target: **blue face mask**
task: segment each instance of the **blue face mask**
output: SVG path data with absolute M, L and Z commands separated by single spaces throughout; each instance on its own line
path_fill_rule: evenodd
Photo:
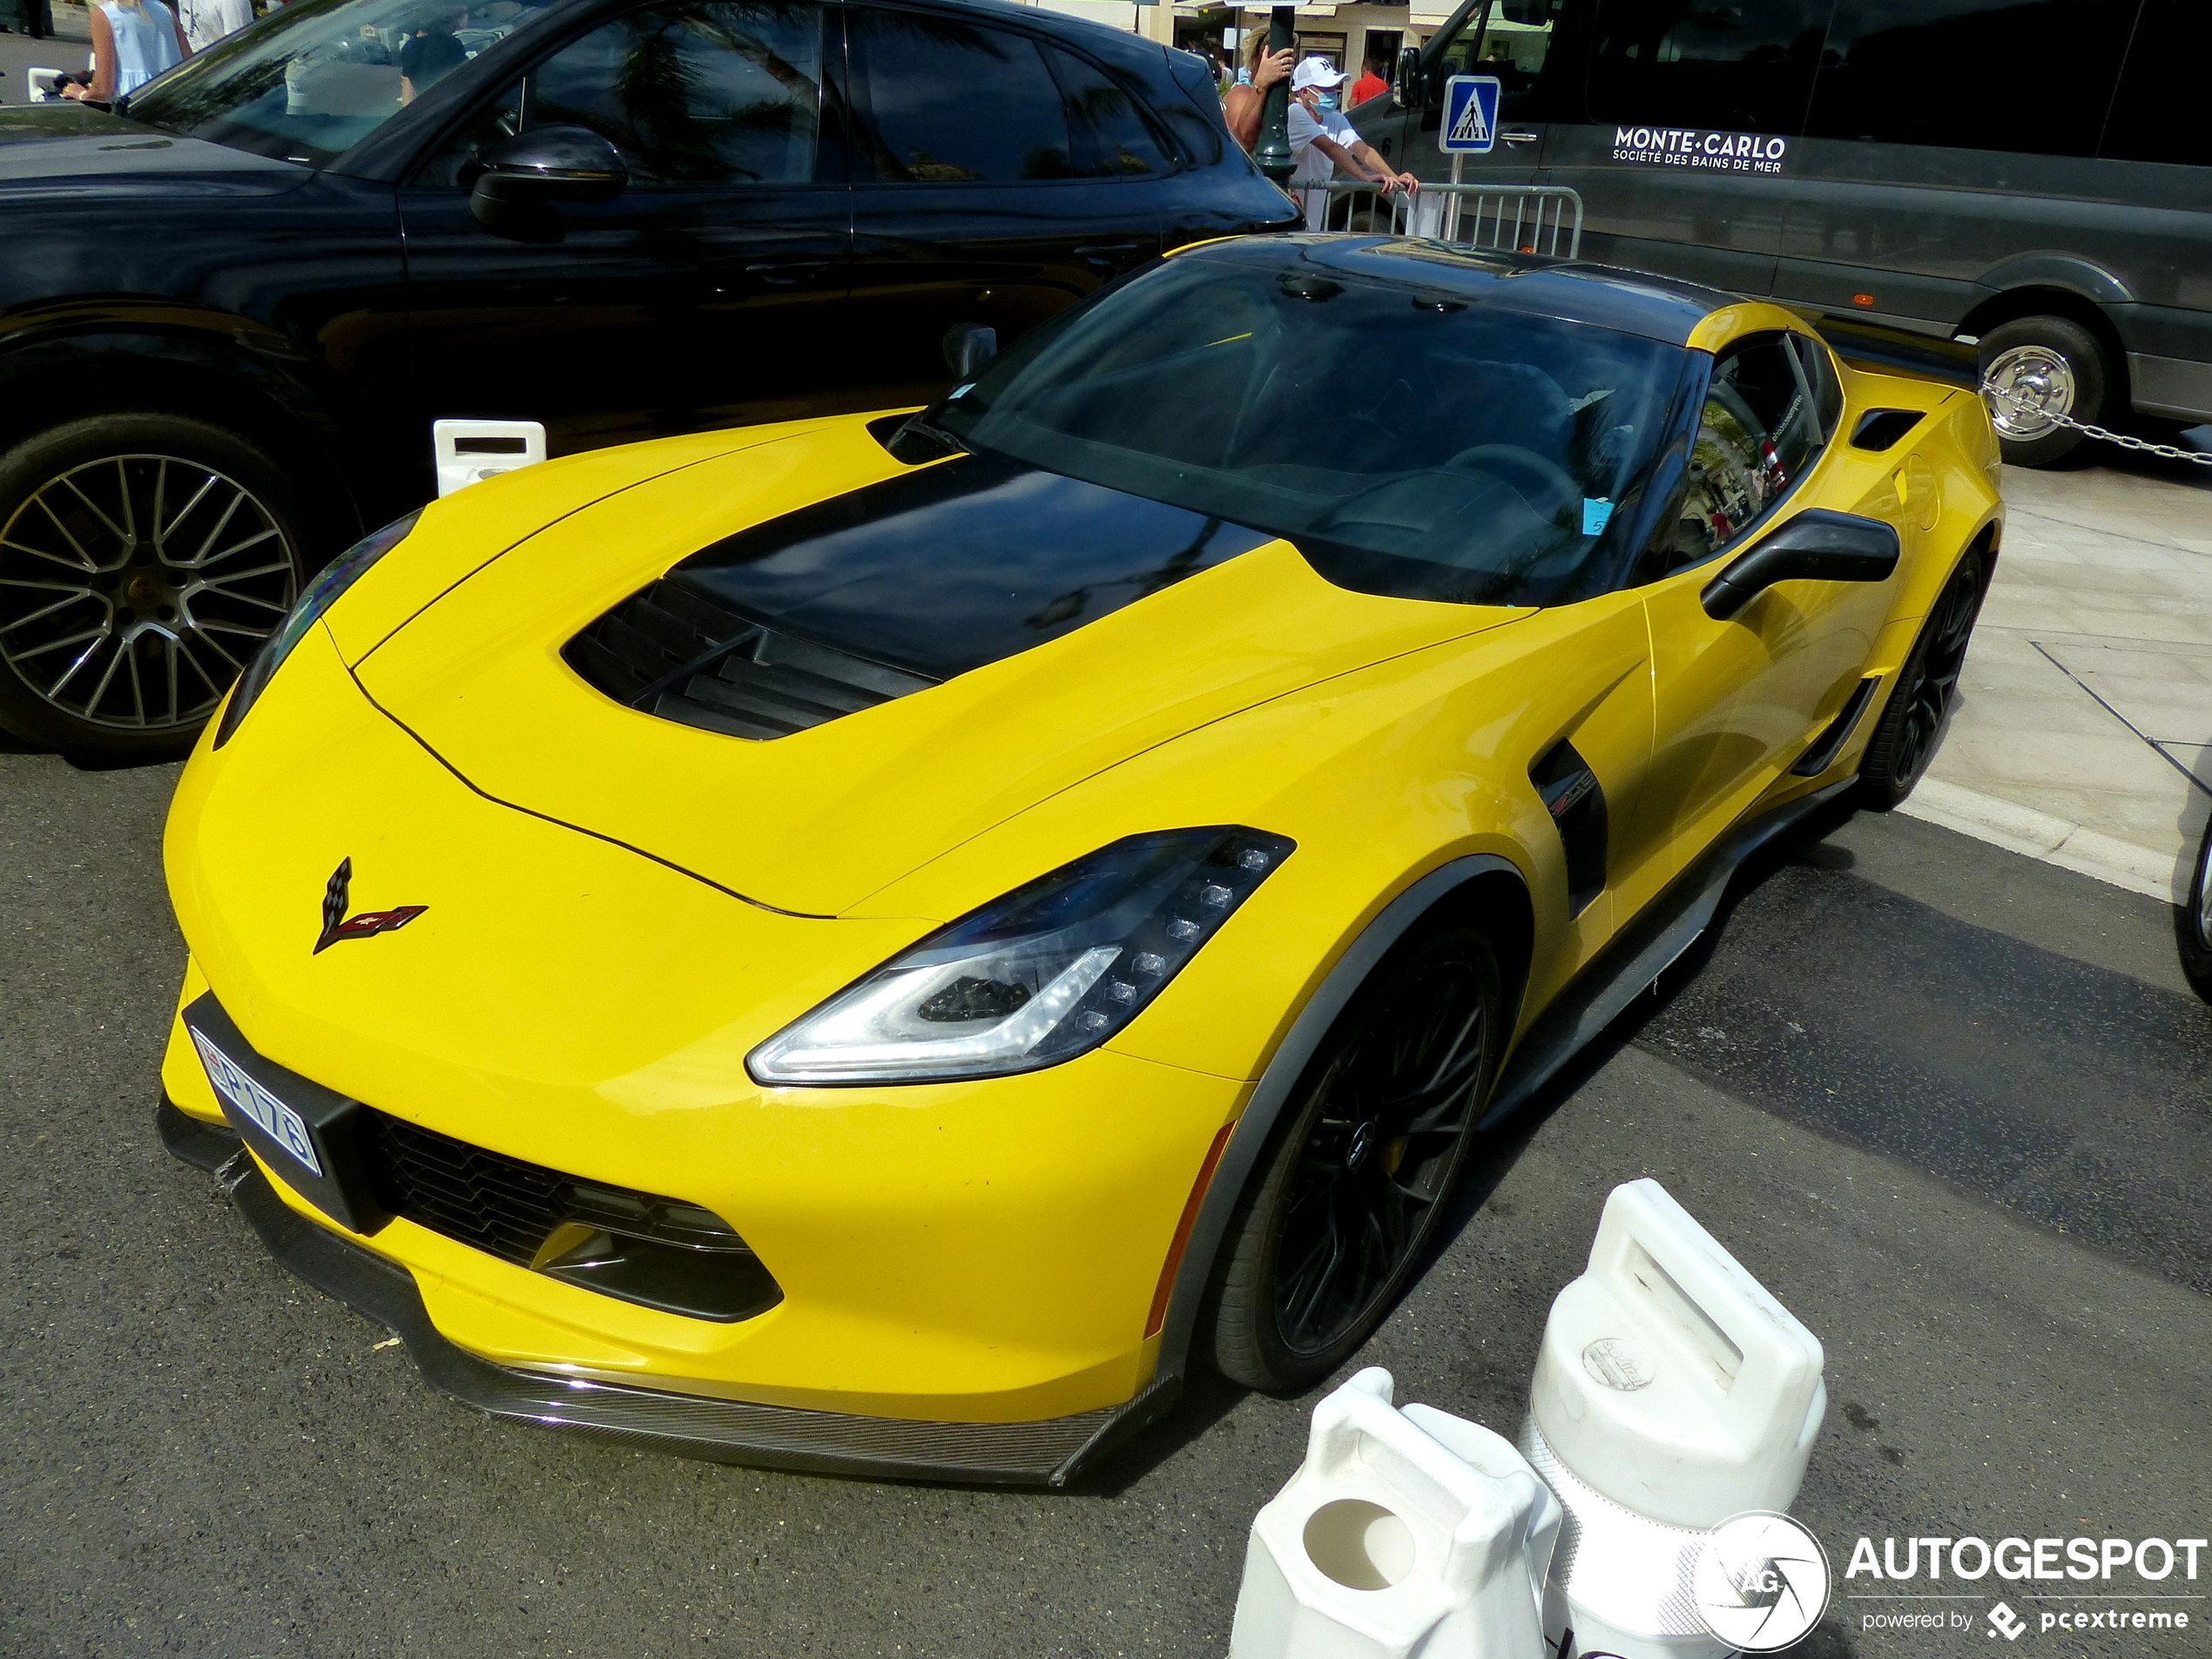
M 1339 106 L 1339 95 L 1334 91 L 1323 91 L 1317 96 L 1316 104 L 1318 108 L 1324 110 L 1336 110 Z

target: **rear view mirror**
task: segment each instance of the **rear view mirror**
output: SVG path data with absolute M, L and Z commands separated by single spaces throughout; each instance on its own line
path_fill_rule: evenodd
M 960 381 L 972 381 L 996 354 L 996 334 L 994 327 L 971 322 L 952 324 L 943 338 L 943 353 L 948 365 Z
M 1419 49 L 1409 47 L 1401 51 L 1393 91 L 1396 101 L 1400 109 L 1419 109 L 1423 105 L 1421 54 Z
M 496 233 L 522 242 L 558 242 L 564 230 L 551 207 L 558 202 L 596 203 L 611 199 L 628 185 L 628 166 L 616 146 L 598 133 L 582 126 L 556 125 L 532 130 L 486 146 L 475 158 L 482 170 L 472 186 L 471 210 L 479 222 Z
M 1709 617 L 1723 621 L 1741 612 L 1759 593 L 1779 582 L 1795 580 L 1880 582 L 1892 575 L 1901 554 L 1897 529 L 1878 519 L 1816 507 L 1798 514 L 1733 561 L 1702 590 L 1701 602 Z

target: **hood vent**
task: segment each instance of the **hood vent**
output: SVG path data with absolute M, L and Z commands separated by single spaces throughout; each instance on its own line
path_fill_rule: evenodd
M 760 741 L 782 737 L 923 689 L 936 681 L 768 627 L 710 601 L 676 580 L 663 578 L 621 603 L 570 640 L 561 653 L 570 667 L 601 692 L 629 707 L 709 731 Z

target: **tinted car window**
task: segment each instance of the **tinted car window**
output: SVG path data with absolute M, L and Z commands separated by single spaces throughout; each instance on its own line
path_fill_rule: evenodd
M 429 0 L 293 0 L 265 25 L 200 51 L 131 100 L 130 116 L 160 129 L 312 166 L 321 166 L 364 140 L 403 108 L 401 53 L 423 29 L 435 30 L 446 69 L 473 37 L 489 44 L 498 31 L 454 28 L 457 21 L 472 21 L 465 7 Z M 492 9 L 506 15 L 497 28 L 509 30 L 536 10 L 502 0 Z M 427 49 L 417 46 L 409 57 L 421 58 Z
M 935 14 L 858 7 L 850 15 L 851 52 L 863 98 L 855 140 L 861 181 L 927 183 L 1001 182 L 1076 177 L 1062 96 L 1036 45 L 1026 36 Z
M 531 72 L 524 109 L 526 125 L 577 125 L 596 130 L 617 146 L 630 165 L 631 187 L 711 184 L 792 184 L 812 179 L 821 101 L 821 14 L 812 0 L 681 0 L 624 14 L 562 49 Z
M 1828 35 L 1807 131 L 1816 136 L 2076 156 L 2094 153 L 2139 0 L 1839 0 Z M 2047 85 L 2050 96 L 2023 101 L 2024 86 Z
M 1566 0 L 1494 0 L 1486 20 L 1480 13 L 1445 50 L 1441 74 L 1472 73 L 1497 77 L 1501 84 L 1501 118 L 1509 120 L 1572 119 L 1578 117 L 1580 88 L 1561 84 L 1571 78 L 1572 65 L 1552 54 L 1554 38 L 1565 19 Z
M 1683 502 L 1669 530 L 1663 570 L 1703 561 L 1740 538 L 1765 517 L 1816 461 L 1823 443 L 1817 388 L 1808 382 L 1804 362 L 1785 335 L 1766 335 L 1737 343 L 1716 361 L 1690 456 Z
M 1096 66 L 1073 54 L 1049 45 L 1042 48 L 1062 95 L 1072 141 L 1075 171 L 1089 177 L 1120 177 L 1166 172 L 1167 162 L 1130 93 Z
M 2212 165 L 2212 127 L 2202 111 L 2207 64 L 2212 64 L 2212 8 L 2201 0 L 2145 0 L 2100 149 L 2101 154 L 2117 158 Z
M 1326 578 L 1366 591 L 1478 604 L 1549 604 L 1609 586 L 1613 545 L 1629 523 L 1689 355 L 1682 347 L 1601 328 L 1471 305 L 1455 295 L 1309 262 L 1300 252 L 1258 242 L 1177 258 L 1019 343 L 939 417 L 971 448 L 1293 539 Z
M 1589 113 L 1597 120 L 1789 134 L 1801 132 L 1831 0 L 1741 0 L 1719 5 L 1707 0 L 1601 0 L 1588 71 Z

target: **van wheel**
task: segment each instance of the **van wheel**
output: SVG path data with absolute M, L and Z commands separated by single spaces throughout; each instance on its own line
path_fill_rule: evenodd
M 1414 1271 L 1460 1171 L 1507 1037 L 1497 957 L 1487 939 L 1470 928 L 1446 926 L 1427 929 L 1399 945 L 1359 989 L 1306 1069 L 1254 1181 L 1236 1210 L 1209 1291 L 1213 1366 L 1229 1379 L 1270 1393 L 1298 1393 L 1328 1377 L 1374 1331 Z
M 2001 325 L 1981 337 L 1979 350 L 1982 380 L 2006 396 L 1984 393 L 2006 463 L 2031 467 L 2047 467 L 2076 449 L 2085 440 L 2082 434 L 2062 427 L 2053 417 L 2061 415 L 2093 424 L 2107 424 L 2109 393 L 2114 381 L 2105 350 L 2086 328 L 2065 318 L 2045 315 L 2019 319 Z
M 1888 812 L 1906 799 L 1932 759 L 1956 691 L 1983 596 L 1984 557 L 1979 550 L 1967 551 L 1954 568 L 1898 674 L 1881 718 L 1867 744 L 1858 776 L 1854 804 L 1865 811 Z
M 51 428 L 0 454 L 0 725 L 28 742 L 77 757 L 122 764 L 181 756 L 260 644 L 280 624 L 302 586 L 302 513 L 283 469 L 252 442 L 227 429 L 182 416 L 146 413 L 93 416 Z

